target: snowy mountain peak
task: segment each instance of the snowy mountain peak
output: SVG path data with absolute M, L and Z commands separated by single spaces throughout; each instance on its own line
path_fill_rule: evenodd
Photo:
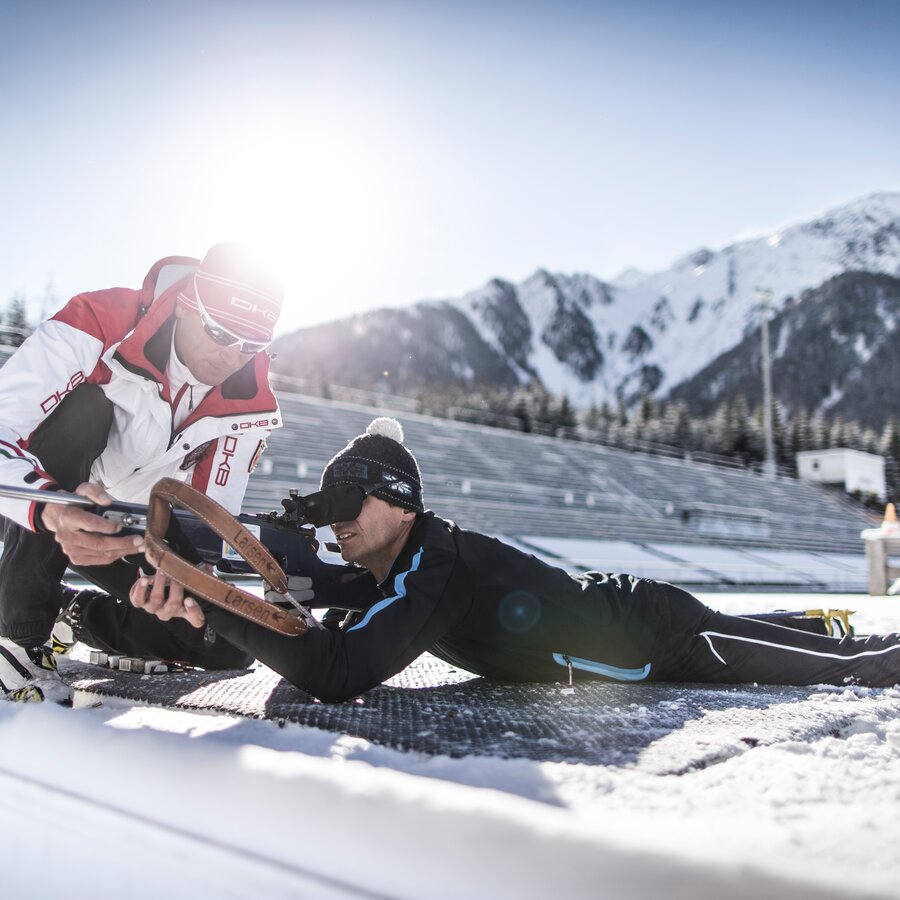
M 835 276 L 850 270 L 900 276 L 900 192 L 878 192 L 829 210 L 817 217 L 718 248 L 700 247 L 683 256 L 666 269 L 649 273 L 627 268 L 615 281 L 606 283 L 587 273 L 563 274 L 540 268 L 519 284 L 497 278 L 456 300 L 403 310 L 379 310 L 379 332 L 404 334 L 410 348 L 401 366 L 383 359 L 376 345 L 354 356 L 360 362 L 371 357 L 373 372 L 359 374 L 363 384 L 377 382 L 387 370 L 397 381 L 389 386 L 400 394 L 422 382 L 501 379 L 496 383 L 539 381 L 552 393 L 568 395 L 578 406 L 621 398 L 630 402 L 643 392 L 663 396 L 739 343 L 760 323 L 758 288 L 772 291 L 772 315 Z M 310 346 L 298 357 L 324 364 L 310 335 Z M 294 374 L 322 377 L 323 373 L 298 370 Z
M 661 394 L 698 372 L 704 365 L 737 343 L 760 321 L 756 288 L 771 289 L 775 312 L 788 300 L 844 271 L 859 270 L 894 275 L 900 274 L 900 193 L 879 192 L 828 211 L 821 216 L 753 239 L 732 243 L 717 251 L 701 248 L 679 259 L 669 268 L 630 282 L 617 282 L 612 288 L 615 305 L 633 311 L 634 324 L 653 337 L 653 346 L 641 355 L 640 366 L 655 366 L 662 375 L 654 393 Z M 627 394 L 636 377 L 635 361 L 619 355 L 607 373 L 614 391 Z
M 639 284 L 648 277 L 648 273 L 635 267 L 627 267 L 609 283 L 613 286 L 622 289 L 630 288 Z
M 775 312 L 788 300 L 844 271 L 856 269 L 894 275 L 900 273 L 900 193 L 879 192 L 829 210 L 814 219 L 716 249 L 701 247 L 675 261 L 669 268 L 652 273 L 629 269 L 608 285 L 589 275 L 563 275 L 540 269 L 514 289 L 521 308 L 530 321 L 535 340 L 530 357 L 518 360 L 522 370 L 535 372 L 550 390 L 566 393 L 581 404 L 650 390 L 659 395 L 690 377 L 721 353 L 737 344 L 759 321 L 757 287 L 772 290 Z M 569 340 L 579 346 L 569 357 L 561 348 Z

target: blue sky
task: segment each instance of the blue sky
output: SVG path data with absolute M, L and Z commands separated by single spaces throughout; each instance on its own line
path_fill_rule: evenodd
M 49 284 L 57 305 L 75 292 L 120 284 L 137 286 L 154 259 L 173 253 L 200 255 L 213 242 L 240 238 L 259 247 L 284 271 L 288 292 L 282 330 L 372 307 L 461 295 L 496 275 L 519 281 L 540 266 L 612 278 L 627 266 L 656 269 L 691 250 L 797 221 L 875 190 L 900 190 L 900 53 L 900 5 L 893 2 L 616 3 L 226 2 L 0 0 L 0 242 L 0 304 L 19 290 L 37 312 Z

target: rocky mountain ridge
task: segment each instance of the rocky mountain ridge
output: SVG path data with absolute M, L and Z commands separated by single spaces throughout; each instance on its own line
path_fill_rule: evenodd
M 788 303 L 769 321 L 774 392 L 787 418 L 801 411 L 824 412 L 830 419 L 837 415 L 880 431 L 890 414 L 900 419 L 900 403 L 896 388 L 900 374 L 900 278 L 861 272 L 846 272 Z M 753 406 L 762 401 L 761 366 L 762 343 L 759 328 L 672 391 L 670 398 L 684 400 L 693 414 L 710 414 L 726 397 L 741 395 Z
M 275 371 L 312 381 L 382 389 L 399 394 L 414 394 L 419 387 L 446 384 L 513 386 L 533 380 L 583 406 L 623 398 L 627 403 L 645 393 L 658 398 L 695 392 L 699 398 L 717 393 L 703 382 L 713 363 L 757 332 L 760 319 L 757 288 L 772 291 L 772 316 L 807 303 L 807 292 L 848 271 L 900 276 L 900 193 L 878 193 L 829 211 L 814 219 L 758 238 L 732 243 L 718 250 L 702 248 L 680 258 L 666 270 L 647 274 L 632 270 L 607 283 L 589 274 L 559 274 L 540 269 L 518 285 L 498 278 L 458 299 L 423 302 L 399 309 L 383 309 L 285 335 L 276 342 Z M 851 290 L 840 295 L 850 326 L 859 297 Z M 829 402 L 833 410 L 849 403 L 852 394 Z

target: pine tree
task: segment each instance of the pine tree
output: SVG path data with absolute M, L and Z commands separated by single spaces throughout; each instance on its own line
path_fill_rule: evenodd
M 733 455 L 735 435 L 732 401 L 727 396 L 709 420 L 709 426 L 705 431 L 705 439 L 703 443 L 703 449 L 709 452 L 729 456 Z
M 24 297 L 19 293 L 15 293 L 12 297 L 7 308 L 5 332 L 8 336 L 8 342 L 13 346 L 17 347 L 21 345 L 30 332 L 28 324 Z
M 541 432 L 549 418 L 549 399 L 548 395 L 540 384 L 533 382 L 529 387 L 529 406 L 536 429 Z
M 601 415 L 594 401 L 590 406 L 583 416 L 582 424 L 585 429 L 594 432 L 599 430 Z
M 796 417 L 796 453 L 813 449 L 813 431 L 812 422 L 806 410 L 800 410 Z
M 663 424 L 660 417 L 655 415 L 644 423 L 642 431 L 642 440 L 656 444 L 662 444 L 666 443 L 663 431 Z
M 609 400 L 604 400 L 600 408 L 600 413 L 601 427 L 608 427 L 615 417 L 615 415 L 608 401 Z
M 880 454 L 879 437 L 876 431 L 871 428 L 865 428 L 862 434 L 862 449 L 866 452 L 877 455 Z
M 679 400 L 667 405 L 663 418 L 662 437 L 663 442 L 670 445 L 686 451 L 693 449 L 691 419 L 686 402 Z
M 530 433 L 532 430 L 532 418 L 527 397 L 524 392 L 517 391 L 517 397 L 513 409 L 513 417 L 519 420 L 520 426 L 519 430 L 525 433 Z
M 888 420 L 882 433 L 881 442 L 881 451 L 885 458 L 885 472 L 887 487 L 888 499 L 897 502 L 900 498 L 900 429 L 895 417 L 891 416 Z
M 735 397 L 732 405 L 731 422 L 732 435 L 731 444 L 731 453 L 741 462 L 745 465 L 758 460 L 760 451 L 758 437 L 759 430 L 755 421 L 756 416 L 751 414 L 746 398 L 741 393 Z
M 567 396 L 563 393 L 556 416 L 556 428 L 574 428 L 577 424 L 575 413 Z
M 796 461 L 798 453 L 810 449 L 808 442 L 810 434 L 809 417 L 805 410 L 801 409 L 785 423 L 785 463 L 796 476 Z
M 842 414 L 838 413 L 835 417 L 831 425 L 828 436 L 828 446 L 831 448 L 840 448 L 846 446 L 846 427 L 844 418 Z
M 606 439 L 612 446 L 622 446 L 626 439 L 624 433 L 626 426 L 620 424 L 617 418 L 610 423 L 607 430 Z
M 844 435 L 845 447 L 856 450 L 863 450 L 862 429 L 858 422 L 854 421 L 848 421 L 845 425 Z
M 810 421 L 811 440 L 809 449 L 820 450 L 829 448 L 829 426 L 827 420 L 822 412 L 818 411 L 814 415 Z

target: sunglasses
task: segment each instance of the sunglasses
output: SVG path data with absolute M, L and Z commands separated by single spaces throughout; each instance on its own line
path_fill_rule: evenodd
M 246 354 L 253 354 L 265 350 L 272 341 L 259 342 L 247 340 L 231 332 L 219 324 L 211 317 L 200 299 L 200 295 L 195 276 L 194 285 L 194 293 L 202 325 L 204 330 L 211 340 L 219 346 L 227 348 L 237 346 L 240 352 Z

